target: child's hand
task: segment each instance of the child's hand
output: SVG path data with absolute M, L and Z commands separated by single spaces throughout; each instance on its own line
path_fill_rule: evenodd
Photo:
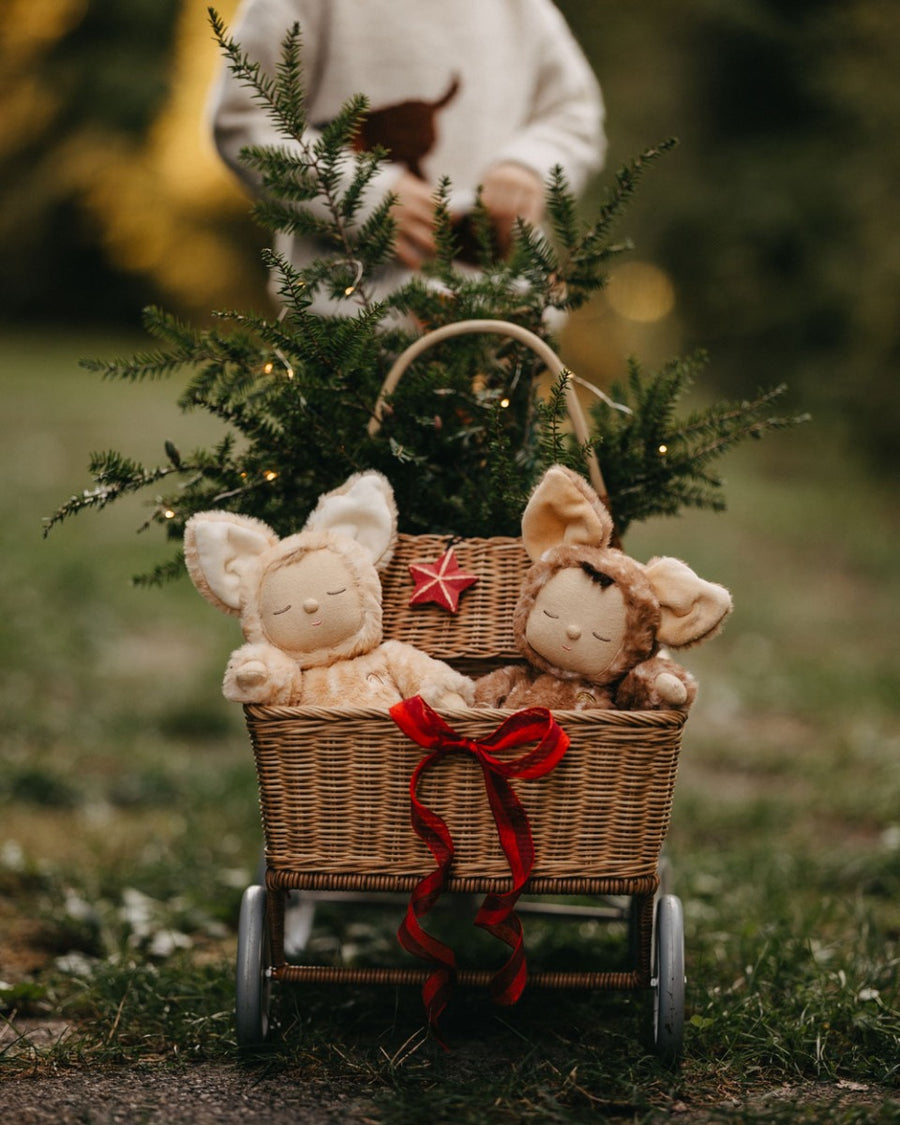
M 396 224 L 396 238 L 395 253 L 398 260 L 409 269 L 419 269 L 424 261 L 434 255 L 435 247 L 433 227 L 435 218 L 435 202 L 431 188 L 426 182 L 409 172 L 404 171 L 391 190 L 397 198 L 390 212 Z
M 532 224 L 537 224 L 542 220 L 545 208 L 545 196 L 544 185 L 536 174 L 522 165 L 511 163 L 503 163 L 495 166 L 485 175 L 481 192 L 482 203 L 494 221 L 501 255 L 507 255 L 511 244 L 513 228 L 518 217 Z

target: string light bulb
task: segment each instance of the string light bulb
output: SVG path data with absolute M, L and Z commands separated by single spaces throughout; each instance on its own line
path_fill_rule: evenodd
M 668 446 L 665 444 L 660 444 L 658 448 L 658 453 L 661 455 L 665 455 L 668 451 Z
M 275 348 L 275 354 L 284 367 L 286 375 L 289 380 L 293 380 L 294 376 L 294 370 L 284 352 L 279 348 Z M 274 369 L 274 365 L 270 362 L 267 367 L 267 373 Z
M 174 510 L 168 508 L 163 511 L 164 519 L 170 520 L 175 518 L 176 514 Z
M 278 472 L 271 469 L 264 472 L 264 477 L 266 481 L 271 482 L 278 478 Z
M 344 290 L 344 295 L 348 297 L 352 295 L 356 290 L 359 284 L 362 279 L 364 267 L 360 261 L 356 259 L 349 259 L 347 264 L 354 268 L 355 274 L 354 280 Z

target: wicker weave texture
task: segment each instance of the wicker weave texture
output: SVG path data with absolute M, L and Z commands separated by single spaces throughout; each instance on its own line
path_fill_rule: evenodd
M 410 828 L 409 777 L 424 751 L 406 738 L 385 712 L 367 709 L 270 708 L 253 706 L 244 708 L 256 759 L 268 865 L 272 870 L 375 877 L 424 874 L 433 867 L 432 857 Z M 668 826 L 684 718 L 676 712 L 557 712 L 556 718 L 572 740 L 568 752 L 553 772 L 538 780 L 513 783 L 529 817 L 536 848 L 534 878 L 645 878 L 654 874 Z M 422 778 L 417 796 L 446 820 L 455 842 L 454 876 L 499 880 L 509 875 L 485 792 L 481 768 L 471 755 L 449 754 Z M 445 718 L 464 738 L 484 739 L 509 712 L 479 710 L 446 714 Z
M 408 642 L 438 659 L 458 663 L 469 659 L 504 662 L 521 659 L 513 641 L 512 614 L 529 561 L 520 539 L 500 538 L 455 540 L 449 536 L 428 535 L 418 536 L 401 535 L 390 565 L 382 576 L 384 637 Z M 408 571 L 410 563 L 432 563 L 452 546 L 461 570 L 479 576 L 479 581 L 463 594 L 456 614 L 451 614 L 436 604 L 408 605 L 415 586 Z

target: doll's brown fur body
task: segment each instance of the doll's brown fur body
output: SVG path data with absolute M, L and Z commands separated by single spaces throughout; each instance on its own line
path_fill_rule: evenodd
M 696 695 L 697 685 L 690 673 L 659 652 L 662 644 L 685 648 L 716 632 L 732 605 L 727 590 L 701 579 L 678 559 L 655 559 L 645 565 L 609 545 L 613 523 L 594 491 L 576 474 L 557 465 L 548 471 L 535 491 L 523 517 L 523 539 L 534 564 L 527 572 L 513 619 L 514 637 L 526 663 L 501 667 L 476 683 L 476 704 L 513 709 L 537 705 L 558 709 L 689 709 Z

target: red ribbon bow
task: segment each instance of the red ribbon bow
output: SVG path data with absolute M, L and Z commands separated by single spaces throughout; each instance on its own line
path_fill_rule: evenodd
M 418 920 L 430 911 L 439 897 L 455 853 L 453 838 L 444 820 L 419 800 L 416 792 L 420 778 L 448 753 L 471 753 L 481 765 L 486 790 L 501 844 L 513 878 L 512 888 L 503 894 L 487 893 L 474 923 L 512 947 L 510 957 L 492 979 L 491 990 L 496 1002 L 508 1005 L 517 1002 L 525 986 L 526 970 L 522 924 L 513 909 L 530 875 L 535 859 L 533 840 L 527 816 L 508 778 L 534 779 L 555 768 L 569 746 L 569 738 L 545 707 L 533 707 L 515 713 L 480 742 L 457 734 L 419 695 L 392 706 L 390 713 L 397 725 L 414 741 L 431 752 L 420 760 L 410 778 L 411 821 L 414 831 L 425 842 L 437 863 L 436 868 L 413 888 L 406 914 L 397 934 L 401 945 L 409 952 L 436 965 L 422 989 L 429 1023 L 434 1027 L 446 1007 L 456 971 L 454 951 L 424 930 Z M 500 760 L 493 754 L 538 741 L 538 747 L 516 759 Z

